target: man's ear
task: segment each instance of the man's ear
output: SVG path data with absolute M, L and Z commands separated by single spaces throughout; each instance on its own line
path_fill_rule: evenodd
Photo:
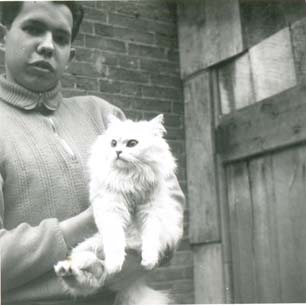
M 71 48 L 69 58 L 68 64 L 69 63 L 75 58 L 76 50 L 75 48 Z
M 7 27 L 0 23 L 0 40 L 1 44 L 4 44 L 6 39 L 7 31 L 8 31 Z
M 72 60 L 74 59 L 76 52 L 75 48 L 71 48 L 70 51 L 69 58 L 67 63 L 65 67 L 66 71 L 67 70 Z

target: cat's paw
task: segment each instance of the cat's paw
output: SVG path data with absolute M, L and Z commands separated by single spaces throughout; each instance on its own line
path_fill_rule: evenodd
M 68 259 L 69 260 L 60 261 L 55 265 L 54 266 L 54 270 L 56 274 L 58 277 L 62 277 L 71 276 L 73 274 L 71 265 L 71 261 Z
M 141 265 L 145 268 L 149 270 L 153 269 L 158 264 L 159 260 L 159 256 L 157 252 L 155 251 L 153 251 L 143 250 L 142 254 L 142 258 Z
M 76 296 L 85 296 L 93 293 L 104 284 L 106 274 L 103 263 L 93 252 L 84 252 L 76 253 L 66 260 L 60 261 L 54 266 L 54 270 L 56 274 L 61 280 L 66 291 L 70 294 Z
M 105 259 L 104 264 L 105 269 L 108 274 L 113 274 L 118 272 L 121 271 L 125 258 L 125 253 L 121 254 L 115 253 L 117 254 L 113 254 L 105 255 Z

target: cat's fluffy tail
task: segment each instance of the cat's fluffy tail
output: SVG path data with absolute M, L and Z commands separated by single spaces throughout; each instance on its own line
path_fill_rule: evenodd
M 127 287 L 121 290 L 118 294 L 114 305 L 167 305 L 172 303 L 171 297 L 168 292 L 164 291 L 158 291 L 151 288 L 147 285 L 144 279 L 136 281 Z

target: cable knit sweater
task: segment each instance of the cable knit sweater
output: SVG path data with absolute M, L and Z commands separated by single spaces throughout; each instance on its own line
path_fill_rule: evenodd
M 59 225 L 60 221 L 79 214 L 89 206 L 88 197 L 88 175 L 86 165 L 89 148 L 97 136 L 105 127 L 105 118 L 110 112 L 122 117 L 121 111 L 100 98 L 88 96 L 84 97 L 63 98 L 60 91 L 60 84 L 52 91 L 42 94 L 33 93 L 15 84 L 10 83 L 1 75 L 0 80 L 0 239 L 2 278 L 2 302 L 16 305 L 20 301 L 31 304 L 41 301 L 47 301 L 51 304 L 67 299 L 53 271 L 53 265 L 59 260 L 65 258 L 69 250 Z M 99 304 L 110 304 L 105 292 Z M 84 304 L 92 304 L 87 300 Z

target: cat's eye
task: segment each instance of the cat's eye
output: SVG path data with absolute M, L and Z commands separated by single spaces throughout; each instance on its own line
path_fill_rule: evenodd
M 117 143 L 117 141 L 116 140 L 112 140 L 111 143 L 111 147 L 116 147 Z
M 126 145 L 128 147 L 133 147 L 137 145 L 138 143 L 138 141 L 133 139 L 134 140 L 129 140 Z

